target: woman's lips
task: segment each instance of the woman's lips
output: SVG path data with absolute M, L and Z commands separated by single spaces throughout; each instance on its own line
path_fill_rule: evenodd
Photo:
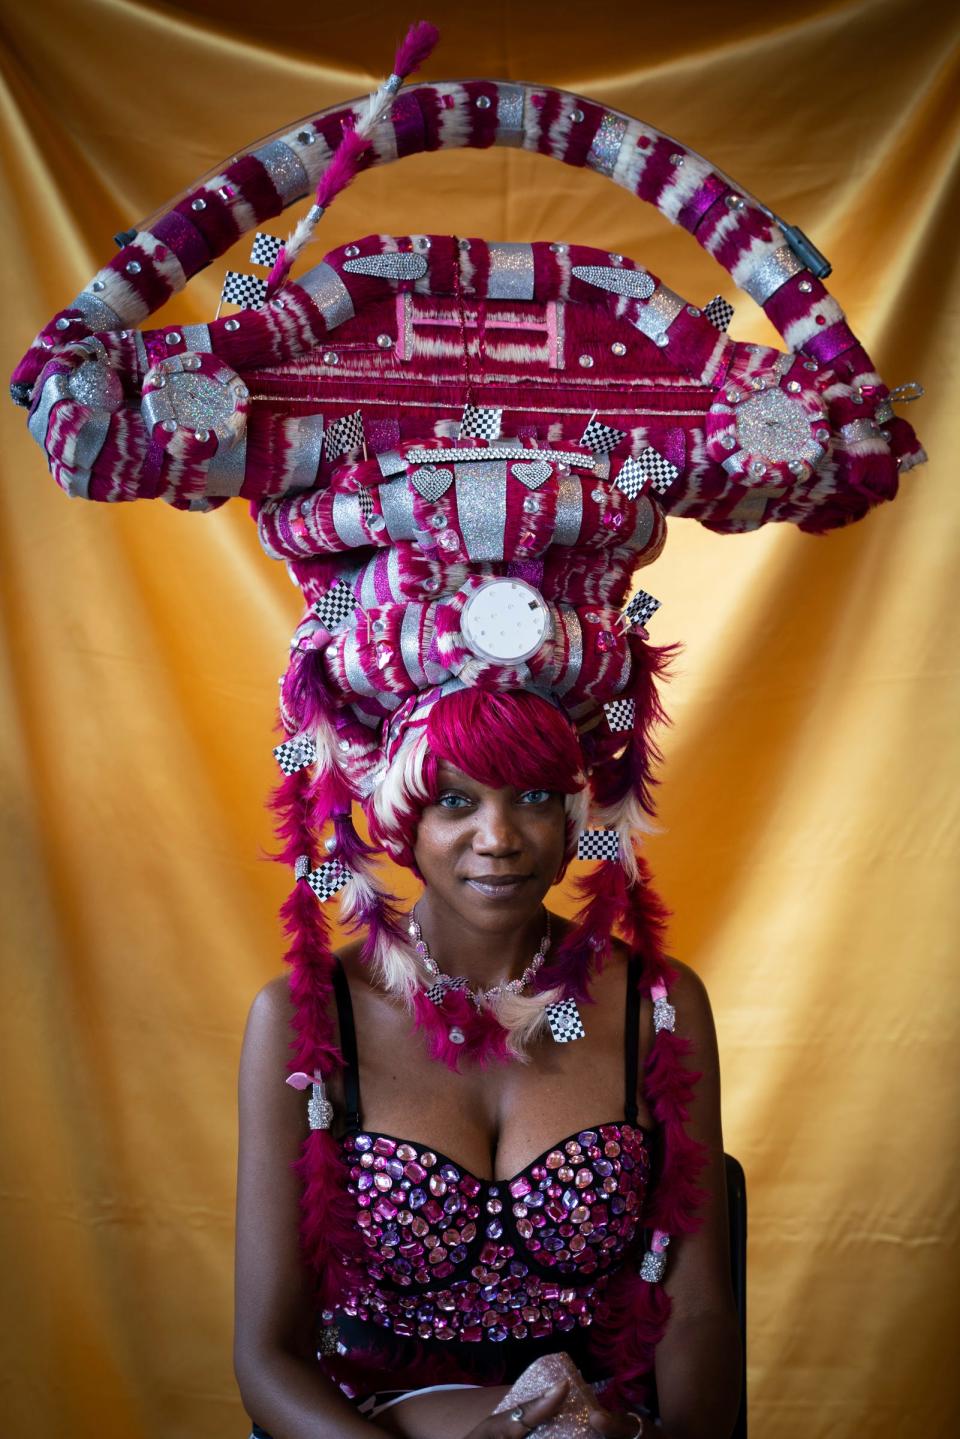
M 474 878 L 468 878 L 466 882 L 472 889 L 488 898 L 499 899 L 506 899 L 513 898 L 529 880 L 530 876 L 516 876 L 499 879 L 494 877 Z

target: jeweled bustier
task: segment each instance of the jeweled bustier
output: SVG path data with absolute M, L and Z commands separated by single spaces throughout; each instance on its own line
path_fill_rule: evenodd
M 650 1168 L 643 1129 L 625 1122 L 611 1122 L 577 1133 L 543 1154 L 512 1178 L 495 1182 L 479 1179 L 446 1156 L 409 1141 L 366 1131 L 344 1137 L 344 1152 L 349 1164 L 349 1192 L 356 1198 L 357 1222 L 370 1253 L 364 1284 L 344 1301 L 344 1312 L 406 1336 L 477 1343 L 540 1338 L 590 1325 L 607 1274 L 617 1267 L 635 1238 Z

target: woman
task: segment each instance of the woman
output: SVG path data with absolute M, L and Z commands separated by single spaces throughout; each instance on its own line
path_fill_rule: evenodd
M 285 977 L 269 982 L 252 1003 L 241 1064 L 236 1369 L 245 1406 L 274 1439 L 369 1433 L 371 1422 L 385 1433 L 487 1439 L 521 1435 L 564 1408 L 567 1387 L 491 1414 L 536 1354 L 569 1352 L 588 1381 L 600 1381 L 591 1423 L 596 1432 L 625 1438 L 642 1432 L 630 1343 L 652 1317 L 631 1311 L 630 1285 L 659 1290 L 634 1277 L 643 1252 L 639 1206 L 650 1212 L 649 1177 L 659 1127 L 644 1079 L 654 1042 L 651 999 L 638 994 L 639 965 L 620 941 L 592 950 L 584 1037 L 575 1043 L 553 1044 L 543 1016 L 552 991 L 539 987 L 551 967 L 546 955 L 531 976 L 531 955 L 563 952 L 577 928 L 544 911 L 545 895 L 567 866 L 583 798 L 584 756 L 575 731 L 560 710 L 537 695 L 461 689 L 436 701 L 417 740 L 422 770 L 415 784 L 409 752 L 394 800 L 368 805 L 373 831 L 408 855 L 425 888 L 414 909 L 422 948 L 416 960 L 469 987 L 491 1009 L 490 989 L 527 976 L 522 995 L 498 996 L 507 1027 L 506 1054 L 479 1055 L 452 1072 L 434 1060 L 435 1035 L 379 984 L 353 943 L 337 955 L 345 983 L 331 1006 L 348 1066 L 328 1088 L 349 1177 L 351 1221 L 381 1235 L 360 1258 L 367 1271 L 352 1289 L 373 1285 L 373 1305 L 346 1302 L 354 1317 L 338 1316 L 337 1336 L 352 1403 L 317 1366 L 312 1289 L 297 1243 L 299 1185 L 293 1165 L 307 1132 L 303 1100 L 282 1084 L 295 1016 Z M 674 963 L 670 994 L 678 1036 L 690 1040 L 700 1078 L 690 1107 L 688 1134 L 702 1146 L 700 1227 L 678 1244 L 664 1285 L 672 1310 L 655 1351 L 656 1388 L 664 1434 L 715 1439 L 730 1432 L 738 1405 L 739 1338 L 729 1280 L 716 1044 L 707 996 L 692 971 Z M 406 1294 L 383 1251 L 393 1208 L 409 1237 L 417 1194 L 398 1162 L 414 1151 L 413 1180 L 448 1176 L 423 1193 L 466 1191 L 484 1203 L 476 1223 L 443 1213 L 454 1273 L 417 1289 L 420 1316 L 425 1295 L 456 1295 L 454 1335 L 436 1338 L 438 1310 L 412 1337 L 394 1338 L 374 1321 Z M 563 1272 L 542 1266 L 524 1242 L 555 1227 L 531 1228 L 532 1203 L 559 1174 L 574 1181 L 559 1199 L 576 1219 Z M 538 1275 L 565 1284 L 555 1299 L 523 1308 L 540 1319 L 498 1336 L 496 1304 L 513 1265 L 525 1299 Z M 515 1254 L 472 1301 L 467 1291 L 479 1249 L 500 1240 Z M 624 1207 L 607 1250 L 596 1245 L 602 1177 Z M 388 1178 L 385 1218 L 371 1218 L 369 1178 Z M 475 1007 L 464 991 L 447 988 L 445 1003 L 458 1001 L 455 1019 Z M 421 1220 L 432 1254 L 445 1247 L 437 1225 Z M 379 1146 L 382 1169 L 359 1166 Z M 350 1061 L 352 1023 L 358 1038 L 358 1064 Z M 463 1338 L 477 1318 L 483 1339 Z M 418 1159 L 436 1157 L 429 1176 Z M 581 1166 L 573 1176 L 556 1159 Z

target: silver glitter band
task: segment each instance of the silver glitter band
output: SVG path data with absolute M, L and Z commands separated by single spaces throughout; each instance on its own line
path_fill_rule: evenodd
M 578 613 L 569 605 L 558 605 L 557 610 L 565 635 L 567 646 L 567 659 L 562 678 L 554 687 L 555 694 L 563 696 L 576 684 L 582 667 L 583 655 L 583 635 Z
M 388 478 L 403 471 L 406 467 L 406 462 L 397 451 L 393 450 L 381 453 L 376 457 L 382 476 Z
M 282 140 L 275 140 L 252 154 L 264 166 L 285 207 L 306 194 L 311 187 L 308 175 L 300 158 L 293 149 Z
M 182 327 L 181 331 L 184 343 L 187 351 L 198 353 L 210 353 L 212 348 L 209 327 L 204 324 L 192 324 Z
M 586 166 L 604 175 L 611 176 L 616 167 L 627 126 L 627 120 L 623 117 L 605 113 L 595 135 L 585 162 Z
M 420 688 L 425 687 L 427 683 L 427 678 L 421 662 L 419 641 L 421 624 L 422 608 L 419 604 L 409 604 L 405 610 L 401 625 L 400 641 L 401 657 L 410 679 Z
M 611 266 L 573 266 L 572 275 L 585 283 L 619 295 L 646 300 L 654 293 L 655 281 L 646 271 L 624 269 Z
M 63 480 L 65 492 L 72 498 L 88 498 L 91 474 L 89 469 L 79 469 L 71 471 L 61 470 L 61 476 Z
M 647 302 L 638 308 L 638 313 L 632 317 L 633 325 L 655 343 L 659 343 L 670 325 L 684 306 L 684 301 L 671 290 L 662 285 L 658 285 Z
M 312 269 L 297 282 L 301 288 L 307 292 L 324 317 L 329 330 L 354 317 L 355 312 L 352 299 L 340 276 L 325 260 Z
M 110 415 L 106 412 L 101 411 L 91 414 L 82 427 L 76 439 L 73 465 L 75 469 L 89 472 L 101 452 L 110 429 Z
M 534 263 L 532 245 L 524 243 L 493 242 L 488 245 L 489 261 L 489 273 L 487 285 L 487 296 L 492 299 L 528 301 L 534 298 Z
M 497 88 L 497 124 L 496 141 L 498 145 L 522 147 L 524 138 L 525 87 L 521 85 L 501 84 Z
M 414 515 L 414 493 L 408 484 L 406 478 L 399 478 L 380 486 L 379 493 L 382 514 L 386 523 L 387 532 L 392 540 L 411 539 L 416 531 Z
M 458 518 L 464 545 L 471 560 L 502 560 L 504 556 L 507 466 L 505 461 L 477 461 L 470 463 L 458 463 L 455 467 L 455 480 Z
M 298 420 L 295 444 L 296 457 L 292 475 L 287 489 L 309 489 L 314 485 L 321 461 L 324 427 L 324 419 L 322 414 L 303 415 Z
M 880 439 L 878 426 L 873 420 L 863 419 L 857 419 L 844 424 L 840 429 L 840 434 L 844 442 L 848 444 L 855 444 Z
M 41 448 L 45 448 L 50 415 L 55 404 L 68 396 L 67 375 L 51 375 L 44 384 L 39 403 L 28 419 L 28 431 Z
M 141 404 L 141 414 L 145 425 L 148 431 L 152 431 L 166 420 L 176 419 L 169 394 L 165 388 L 153 390 L 143 396 Z
M 372 697 L 378 693 L 364 674 L 358 655 L 358 640 L 356 631 L 349 631 L 346 635 L 341 653 L 348 683 L 355 694 Z
M 238 443 L 228 447 L 220 446 L 210 460 L 207 469 L 205 492 L 208 496 L 224 496 L 233 497 L 240 494 L 245 475 L 246 459 L 246 436 L 242 435 Z
M 573 546 L 579 537 L 582 521 L 582 486 L 574 476 L 563 476 L 558 485 L 553 543 Z
M 630 541 L 631 547 L 640 550 L 644 549 L 649 540 L 653 530 L 654 522 L 654 508 L 649 498 L 644 495 L 637 500 L 636 509 L 636 520 Z
M 783 246 L 764 255 L 745 278 L 739 280 L 740 287 L 761 306 L 791 278 L 806 268 L 788 246 Z
M 85 291 L 77 296 L 70 308 L 80 312 L 91 331 L 110 331 L 124 327 L 122 317 L 109 305 L 97 296 Z
M 360 522 L 359 497 L 355 494 L 340 492 L 333 497 L 332 518 L 336 533 L 347 548 L 355 548 L 369 545 L 370 541 Z
M 144 337 L 140 330 L 135 330 L 133 335 L 137 358 L 137 363 L 140 377 L 142 378 L 150 367 L 150 360 L 146 348 Z

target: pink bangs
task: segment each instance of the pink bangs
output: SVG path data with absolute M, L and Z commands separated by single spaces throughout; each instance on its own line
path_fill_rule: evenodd
M 441 697 L 431 709 L 426 725 L 427 751 L 422 776 L 432 799 L 437 793 L 437 771 L 441 760 L 454 765 L 479 783 L 494 788 L 513 787 L 517 789 L 543 788 L 566 794 L 576 793 L 584 786 L 584 760 L 575 731 L 558 708 L 537 695 L 523 691 L 502 692 L 469 687 Z

